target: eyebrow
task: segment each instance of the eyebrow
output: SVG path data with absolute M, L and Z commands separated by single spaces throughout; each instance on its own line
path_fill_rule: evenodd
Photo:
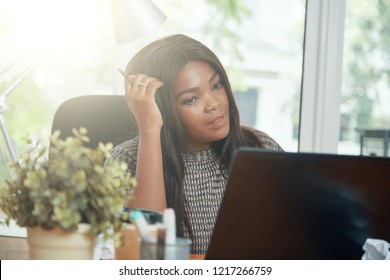
M 199 88 L 197 87 L 191 87 L 193 88 L 189 88 L 184 90 L 180 92 L 176 95 L 176 99 L 178 99 L 181 95 L 192 92 L 196 91 Z M 209 79 L 209 83 L 213 81 L 218 75 L 218 73 L 216 70 L 211 77 Z

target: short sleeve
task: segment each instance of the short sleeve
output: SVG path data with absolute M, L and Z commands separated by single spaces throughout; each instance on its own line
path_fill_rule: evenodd
M 284 151 L 280 145 L 272 138 L 266 133 L 252 128 L 253 133 L 256 135 L 262 144 L 264 149 L 278 151 Z
M 122 143 L 114 147 L 111 152 L 108 161 L 113 160 L 114 160 L 126 163 L 128 167 L 127 171 L 131 173 L 132 176 L 135 176 L 136 169 L 137 163 L 137 156 L 139 139 L 137 137 Z

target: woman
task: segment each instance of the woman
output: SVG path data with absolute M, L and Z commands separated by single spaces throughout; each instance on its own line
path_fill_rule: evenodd
M 282 150 L 280 146 L 265 133 L 251 128 L 240 126 L 239 114 L 225 70 L 217 57 L 211 50 L 201 43 L 184 35 L 174 35 L 153 42 L 142 49 L 131 59 L 126 68 L 125 90 L 127 104 L 134 116 L 138 126 L 138 137 L 116 146 L 112 152 L 112 158 L 126 162 L 131 173 L 136 175 L 137 185 L 134 191 L 134 200 L 130 201 L 127 206 L 160 211 L 168 207 L 175 208 L 177 225 L 179 235 L 191 238 L 192 242 L 191 254 L 205 254 L 209 242 L 225 187 L 233 153 L 239 146 L 251 146 L 274 150 Z

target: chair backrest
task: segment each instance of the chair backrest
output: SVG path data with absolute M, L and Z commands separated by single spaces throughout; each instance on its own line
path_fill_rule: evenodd
M 137 131 L 137 127 L 133 117 L 127 106 L 124 95 L 88 95 L 86 96 L 81 96 L 70 99 L 61 104 L 55 113 L 52 125 L 52 133 L 56 130 L 60 130 L 62 139 L 73 135 L 72 130 L 74 128 L 78 129 L 84 126 L 88 131 L 88 137 L 91 139 L 87 146 L 95 149 L 99 142 L 107 143 L 112 142 L 114 146 L 127 140 Z

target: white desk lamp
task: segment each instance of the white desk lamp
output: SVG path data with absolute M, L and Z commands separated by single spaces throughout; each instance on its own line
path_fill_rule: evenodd
M 152 1 L 148 0 L 111 0 L 111 9 L 117 43 L 120 44 L 132 41 L 152 31 L 166 20 L 166 16 L 162 12 Z

